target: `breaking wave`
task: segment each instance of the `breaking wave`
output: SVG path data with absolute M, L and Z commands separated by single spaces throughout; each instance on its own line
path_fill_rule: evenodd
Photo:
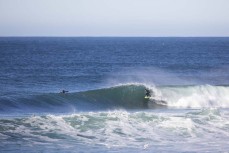
M 222 86 L 202 85 L 199 85 L 195 86 L 180 86 L 160 87 L 158 88 L 156 97 L 160 99 L 160 98 L 167 102 L 168 106 L 172 107 L 193 108 L 213 107 L 228 108 L 229 106 L 229 87 L 227 86 Z
M 14 96 L 2 96 L 0 100 L 0 111 L 7 111 L 10 109 L 16 111 L 16 112 L 20 111 L 37 112 L 35 111 L 50 112 L 50 111 L 65 112 L 71 110 L 78 111 L 82 111 L 108 109 L 151 109 L 160 107 L 164 108 L 168 107 L 183 108 L 195 108 L 212 107 L 229 108 L 229 87 L 227 86 L 198 85 L 194 86 L 161 86 L 151 87 L 146 85 L 140 84 L 126 84 L 107 88 L 85 91 L 64 94 L 60 93 L 49 93 L 32 95 Z M 152 95 L 150 99 L 145 99 L 145 88 L 150 89 Z

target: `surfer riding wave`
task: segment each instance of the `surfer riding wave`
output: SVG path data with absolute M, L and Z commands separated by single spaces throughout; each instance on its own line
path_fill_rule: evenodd
M 151 97 L 151 94 L 149 89 L 145 89 L 146 93 L 145 96 L 147 97 Z

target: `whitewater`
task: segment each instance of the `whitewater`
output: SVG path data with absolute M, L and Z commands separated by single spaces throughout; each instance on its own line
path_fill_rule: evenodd
M 229 148 L 229 71 L 228 67 L 229 49 L 229 38 L 223 38 L 53 38 L 19 37 L 17 38 L 0 38 L 0 123 L 0 153 L 58 153 L 93 152 L 166 152 L 228 152 Z M 151 98 L 145 98 L 145 89 L 150 90 Z M 68 93 L 61 93 L 62 90 L 68 90 Z

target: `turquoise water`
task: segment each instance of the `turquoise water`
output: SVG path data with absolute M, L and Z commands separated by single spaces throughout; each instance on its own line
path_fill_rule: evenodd
M 35 38 L 19 38 L 0 38 L 0 120 L 0 152 L 114 152 L 227 152 L 229 148 L 229 67 L 229 38 Z M 149 89 L 152 95 L 150 99 L 145 99 L 145 88 Z M 68 94 L 59 93 L 63 90 L 69 90 Z

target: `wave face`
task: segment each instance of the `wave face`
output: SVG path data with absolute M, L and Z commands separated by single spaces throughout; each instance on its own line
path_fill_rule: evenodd
M 34 112 L 39 111 L 48 112 L 50 111 L 63 112 L 71 110 L 72 111 L 82 111 L 108 109 L 143 109 L 147 108 L 151 109 L 155 108 L 168 107 L 195 108 L 212 107 L 229 108 L 229 87 L 225 86 L 213 86 L 209 85 L 189 86 L 175 86 L 147 87 L 146 85 L 138 84 L 127 84 L 125 85 L 115 86 L 110 88 L 106 88 L 94 90 L 71 93 L 64 94 L 58 93 L 52 93 L 35 95 L 15 96 L 5 96 L 1 98 L 0 107 L 0 111 L 4 111 L 13 110 L 17 112 L 20 111 Z M 152 97 L 149 99 L 145 99 L 145 88 L 151 89 Z
M 0 105 L 2 111 L 7 111 L 12 108 L 15 111 L 33 111 L 31 112 L 38 111 L 56 111 L 60 112 L 60 107 L 62 111 L 70 111 L 68 110 L 74 111 L 78 110 L 82 111 L 86 110 L 111 109 L 119 108 L 134 109 L 147 108 L 147 102 L 144 98 L 145 94 L 144 92 L 145 86 L 143 85 L 130 85 L 124 85 L 101 89 L 79 92 L 63 94 L 61 93 L 54 93 L 35 95 L 11 97 L 2 97 Z

